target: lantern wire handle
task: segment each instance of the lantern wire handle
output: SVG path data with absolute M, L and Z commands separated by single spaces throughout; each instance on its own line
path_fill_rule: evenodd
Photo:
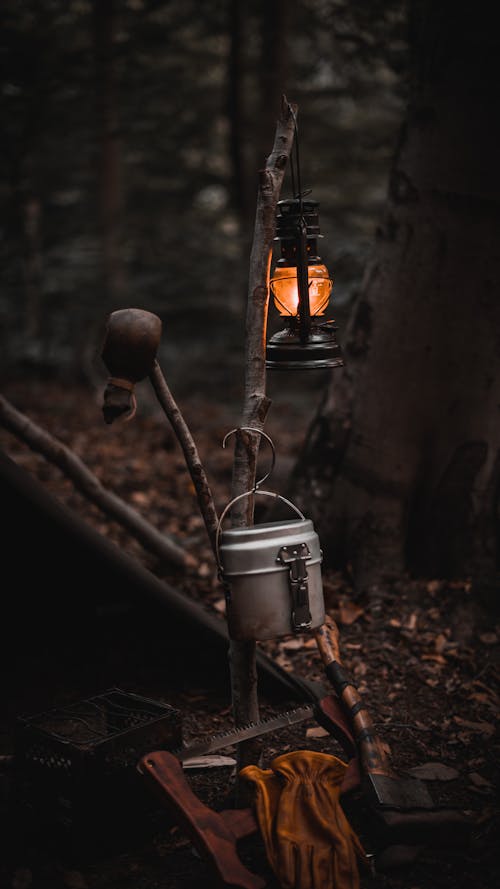
M 297 118 L 292 106 L 288 102 L 288 108 L 294 123 L 294 139 L 295 161 L 295 170 L 294 172 L 293 155 L 290 160 L 290 168 L 292 184 L 292 190 L 294 198 L 299 200 L 300 215 L 302 216 L 303 209 L 302 204 L 302 198 L 309 194 L 311 189 L 302 190 L 299 149 L 299 136 Z
M 241 430 L 258 433 L 262 437 L 264 437 L 269 444 L 271 449 L 271 465 L 267 473 L 262 478 L 255 482 L 253 489 L 248 493 L 257 492 L 258 488 L 270 477 L 274 469 L 276 461 L 276 453 L 274 443 L 268 434 L 261 430 L 254 427 L 240 426 L 229 431 L 225 436 L 222 443 L 222 447 L 225 448 L 227 440 L 232 434 L 236 434 Z

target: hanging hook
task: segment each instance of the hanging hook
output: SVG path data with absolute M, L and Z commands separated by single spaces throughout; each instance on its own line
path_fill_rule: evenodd
M 258 433 L 262 437 L 264 437 L 269 444 L 272 452 L 271 463 L 270 469 L 268 471 L 260 480 L 256 481 L 252 490 L 255 493 L 261 485 L 270 477 L 274 468 L 276 460 L 276 453 L 274 443 L 268 434 L 261 430 L 254 427 L 240 426 L 229 431 L 225 436 L 222 443 L 222 447 L 225 448 L 227 440 L 231 435 L 237 433 L 241 430 Z

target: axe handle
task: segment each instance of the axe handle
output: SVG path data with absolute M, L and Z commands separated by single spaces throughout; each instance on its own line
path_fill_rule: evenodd
M 335 690 L 350 720 L 359 754 L 362 769 L 366 774 L 392 776 L 394 774 L 383 746 L 375 731 L 372 719 L 354 683 L 344 669 L 341 662 L 339 644 L 339 632 L 335 623 L 330 619 L 314 631 L 316 641 L 325 669 L 326 676 Z

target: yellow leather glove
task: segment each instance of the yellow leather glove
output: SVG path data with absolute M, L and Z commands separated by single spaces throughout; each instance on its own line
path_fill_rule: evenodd
M 365 854 L 340 805 L 340 788 L 347 765 L 334 756 L 313 751 L 303 750 L 282 755 L 273 760 L 270 769 L 264 770 L 252 765 L 241 770 L 240 775 L 254 784 L 256 814 L 269 861 L 283 889 L 359 889 L 359 877 L 357 857 L 364 859 Z

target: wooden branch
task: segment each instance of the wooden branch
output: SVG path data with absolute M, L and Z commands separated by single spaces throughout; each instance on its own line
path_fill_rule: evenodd
M 217 559 L 216 548 L 216 538 L 218 523 L 218 518 L 209 484 L 194 441 L 182 414 L 175 401 L 165 379 L 165 378 L 156 359 L 149 377 L 158 400 L 168 419 L 181 446 L 187 467 L 195 488 L 199 507 L 214 554 Z
M 253 241 L 250 259 L 249 282 L 246 323 L 245 387 L 241 426 L 249 426 L 262 431 L 270 405 L 266 392 L 265 344 L 269 291 L 269 275 L 275 226 L 276 210 L 287 162 L 292 149 L 294 134 L 294 116 L 297 106 L 291 106 L 283 95 L 280 116 L 277 122 L 273 148 L 264 170 L 260 171 Z M 233 717 L 237 726 L 259 719 L 257 688 L 256 643 L 231 640 L 229 653 L 231 674 Z M 233 468 L 232 498 L 253 489 L 256 476 L 256 464 L 260 438 L 257 434 L 240 431 L 237 436 Z M 241 499 L 231 512 L 232 525 L 236 527 L 247 526 L 253 523 L 253 497 Z M 239 747 L 239 767 L 255 761 L 255 745 L 247 742 Z
M 259 172 L 259 183 L 254 231 L 250 260 L 246 329 L 245 382 L 243 410 L 241 426 L 249 426 L 263 430 L 270 404 L 266 393 L 265 343 L 269 293 L 269 275 L 275 229 L 275 216 L 286 166 L 292 148 L 294 135 L 294 116 L 297 112 L 296 106 L 291 106 L 283 96 L 280 117 L 277 122 L 273 149 L 267 160 L 265 169 Z M 237 440 L 234 459 L 232 493 L 233 498 L 254 488 L 256 461 L 259 445 L 259 436 L 251 433 L 240 433 Z M 232 511 L 232 526 L 243 526 L 253 524 L 253 503 L 251 497 L 249 502 L 243 500 Z
M 41 454 L 66 475 L 83 495 L 128 531 L 148 550 L 163 560 L 185 570 L 196 565 L 195 559 L 166 535 L 161 533 L 115 494 L 105 489 L 99 480 L 73 451 L 19 411 L 6 399 L 0 395 L 0 423 L 33 450 Z

